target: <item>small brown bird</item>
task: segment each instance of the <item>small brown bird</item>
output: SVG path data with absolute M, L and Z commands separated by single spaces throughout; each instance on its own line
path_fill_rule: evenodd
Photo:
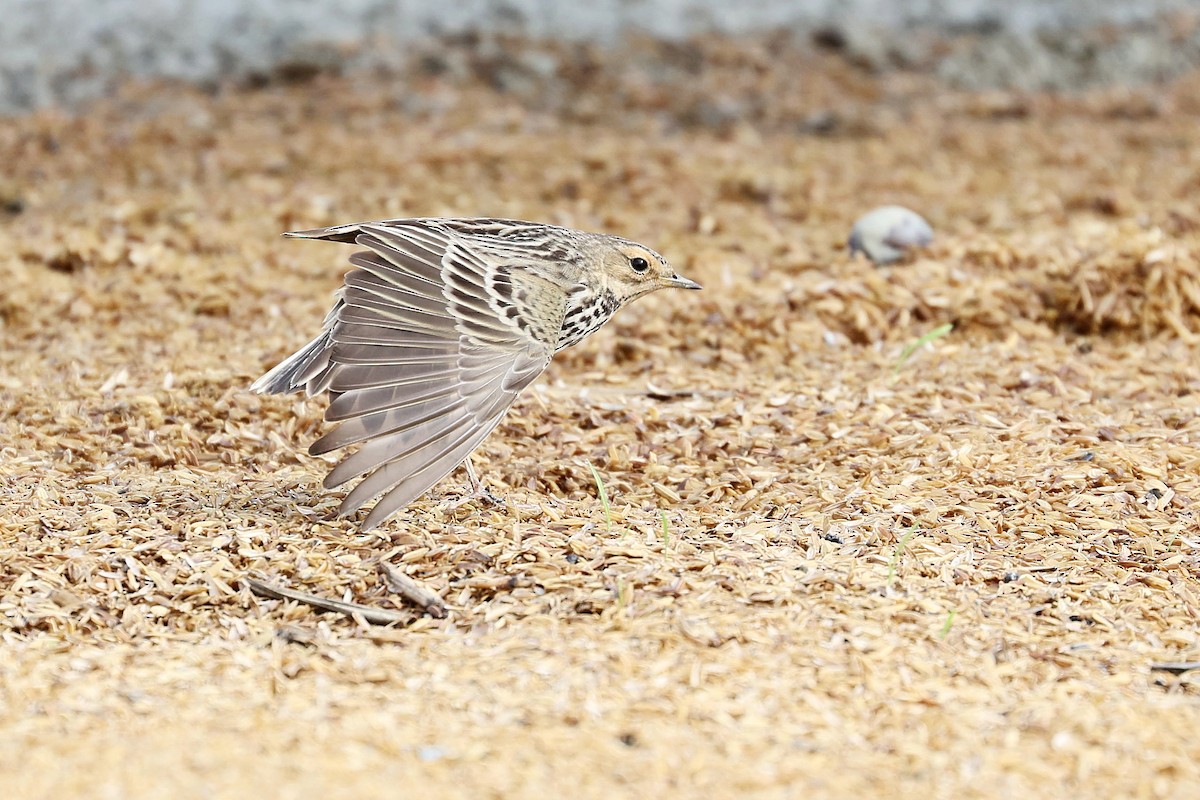
M 424 218 L 362 223 L 285 234 L 295 237 L 353 243 L 365 249 L 350 256 L 352 266 L 318 337 L 256 381 L 250 388 L 258 393 L 288 393 L 302 388 L 311 396 L 328 391 L 331 399 L 324 418 L 339 425 L 311 445 L 314 456 L 362 442 L 360 449 L 342 459 L 323 481 L 327 489 L 365 475 L 341 503 L 340 514 L 350 515 L 374 498 L 379 498 L 363 524 L 371 529 L 420 496 L 463 463 L 477 492 L 481 490 L 468 456 L 496 426 L 522 390 L 543 373 L 555 352 L 579 342 L 607 322 L 622 305 L 662 288 L 700 289 L 700 285 L 676 274 L 661 255 L 634 242 L 611 236 L 515 220 Z

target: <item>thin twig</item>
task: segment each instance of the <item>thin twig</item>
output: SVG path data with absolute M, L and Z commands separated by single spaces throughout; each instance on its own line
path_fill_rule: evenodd
M 444 619 L 447 615 L 447 610 L 440 596 L 384 561 L 379 561 L 379 571 L 383 576 L 390 590 L 419 607 L 435 619 Z
M 532 585 L 532 581 L 525 575 L 500 575 L 498 576 L 483 576 L 465 579 L 455 582 L 455 587 L 475 590 L 492 591 L 510 590 L 520 587 L 526 587 Z
M 254 594 L 270 599 L 289 600 L 305 604 L 323 610 L 342 614 L 353 617 L 357 615 L 368 623 L 382 625 L 411 622 L 413 617 L 409 613 L 369 607 L 359 604 L 329 599 L 303 592 L 271 585 L 253 578 L 242 578 Z
M 1165 671 L 1176 675 L 1195 670 L 1200 670 L 1200 662 L 1194 661 L 1189 662 L 1168 662 L 1154 663 L 1150 664 L 1151 671 Z

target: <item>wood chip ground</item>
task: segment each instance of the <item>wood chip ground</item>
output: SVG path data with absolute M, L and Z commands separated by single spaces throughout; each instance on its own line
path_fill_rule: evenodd
M 581 94 L 575 115 L 432 76 L 403 95 L 390 79 L 357 77 L 211 94 L 144 86 L 75 116 L 49 112 L 0 122 L 0 734 L 0 781 L 9 797 L 583 796 L 926 797 L 1179 797 L 1200 794 L 1200 673 L 1168 666 L 1200 660 L 1200 77 L 1157 89 L 1073 98 L 952 94 L 913 76 L 872 77 L 828 59 L 792 81 L 754 60 L 726 59 L 686 91 L 752 93 L 759 80 L 779 102 L 712 126 L 634 79 Z M 449 508 L 459 475 L 371 534 L 333 515 L 340 496 L 318 486 L 328 464 L 304 452 L 322 429 L 323 400 L 251 396 L 245 386 L 317 331 L 350 249 L 278 238 L 281 231 L 381 217 L 508 215 L 621 234 L 659 249 L 707 290 L 651 296 L 559 360 L 479 451 L 476 466 L 507 506 Z M 879 269 L 848 254 L 843 243 L 857 215 L 885 202 L 909 205 L 932 221 L 937 242 L 902 265 Z M 390 626 L 252 593 L 249 580 L 378 609 Z M 389 590 L 380 561 L 440 595 L 447 614 L 437 620 Z M 900 361 L 905 345 L 946 322 L 955 328 Z M 589 465 L 603 478 L 610 509 L 602 507 Z M 815 131 L 804 122 L 820 112 L 838 123 Z

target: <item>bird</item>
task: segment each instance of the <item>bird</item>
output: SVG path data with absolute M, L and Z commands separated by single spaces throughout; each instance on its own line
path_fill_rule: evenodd
M 909 248 L 927 246 L 933 240 L 933 232 L 928 222 L 915 212 L 901 206 L 891 205 L 876 208 L 865 214 L 855 222 L 847 244 L 851 253 L 862 252 L 878 265 L 887 264 L 900 259 Z
M 339 506 L 339 516 L 351 516 L 374 499 L 361 529 L 371 530 L 421 496 L 462 463 L 477 494 L 482 489 L 468 457 L 496 427 L 522 391 L 541 375 L 555 354 L 594 333 L 623 306 L 662 288 L 701 289 L 699 283 L 680 276 L 658 252 L 624 238 L 528 221 L 485 218 L 410 218 L 358 223 L 287 233 L 289 237 L 355 244 L 361 249 L 349 255 L 350 269 L 318 336 L 250 385 L 257 394 L 329 394 L 325 420 L 336 425 L 310 445 L 309 454 L 320 455 L 360 444 L 336 464 L 323 480 L 329 490 L 361 477 Z

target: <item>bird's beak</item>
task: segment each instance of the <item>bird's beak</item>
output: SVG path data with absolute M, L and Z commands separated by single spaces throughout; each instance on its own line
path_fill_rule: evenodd
M 696 290 L 702 289 L 702 286 L 694 281 L 675 274 L 668 280 L 668 285 L 673 288 Z

